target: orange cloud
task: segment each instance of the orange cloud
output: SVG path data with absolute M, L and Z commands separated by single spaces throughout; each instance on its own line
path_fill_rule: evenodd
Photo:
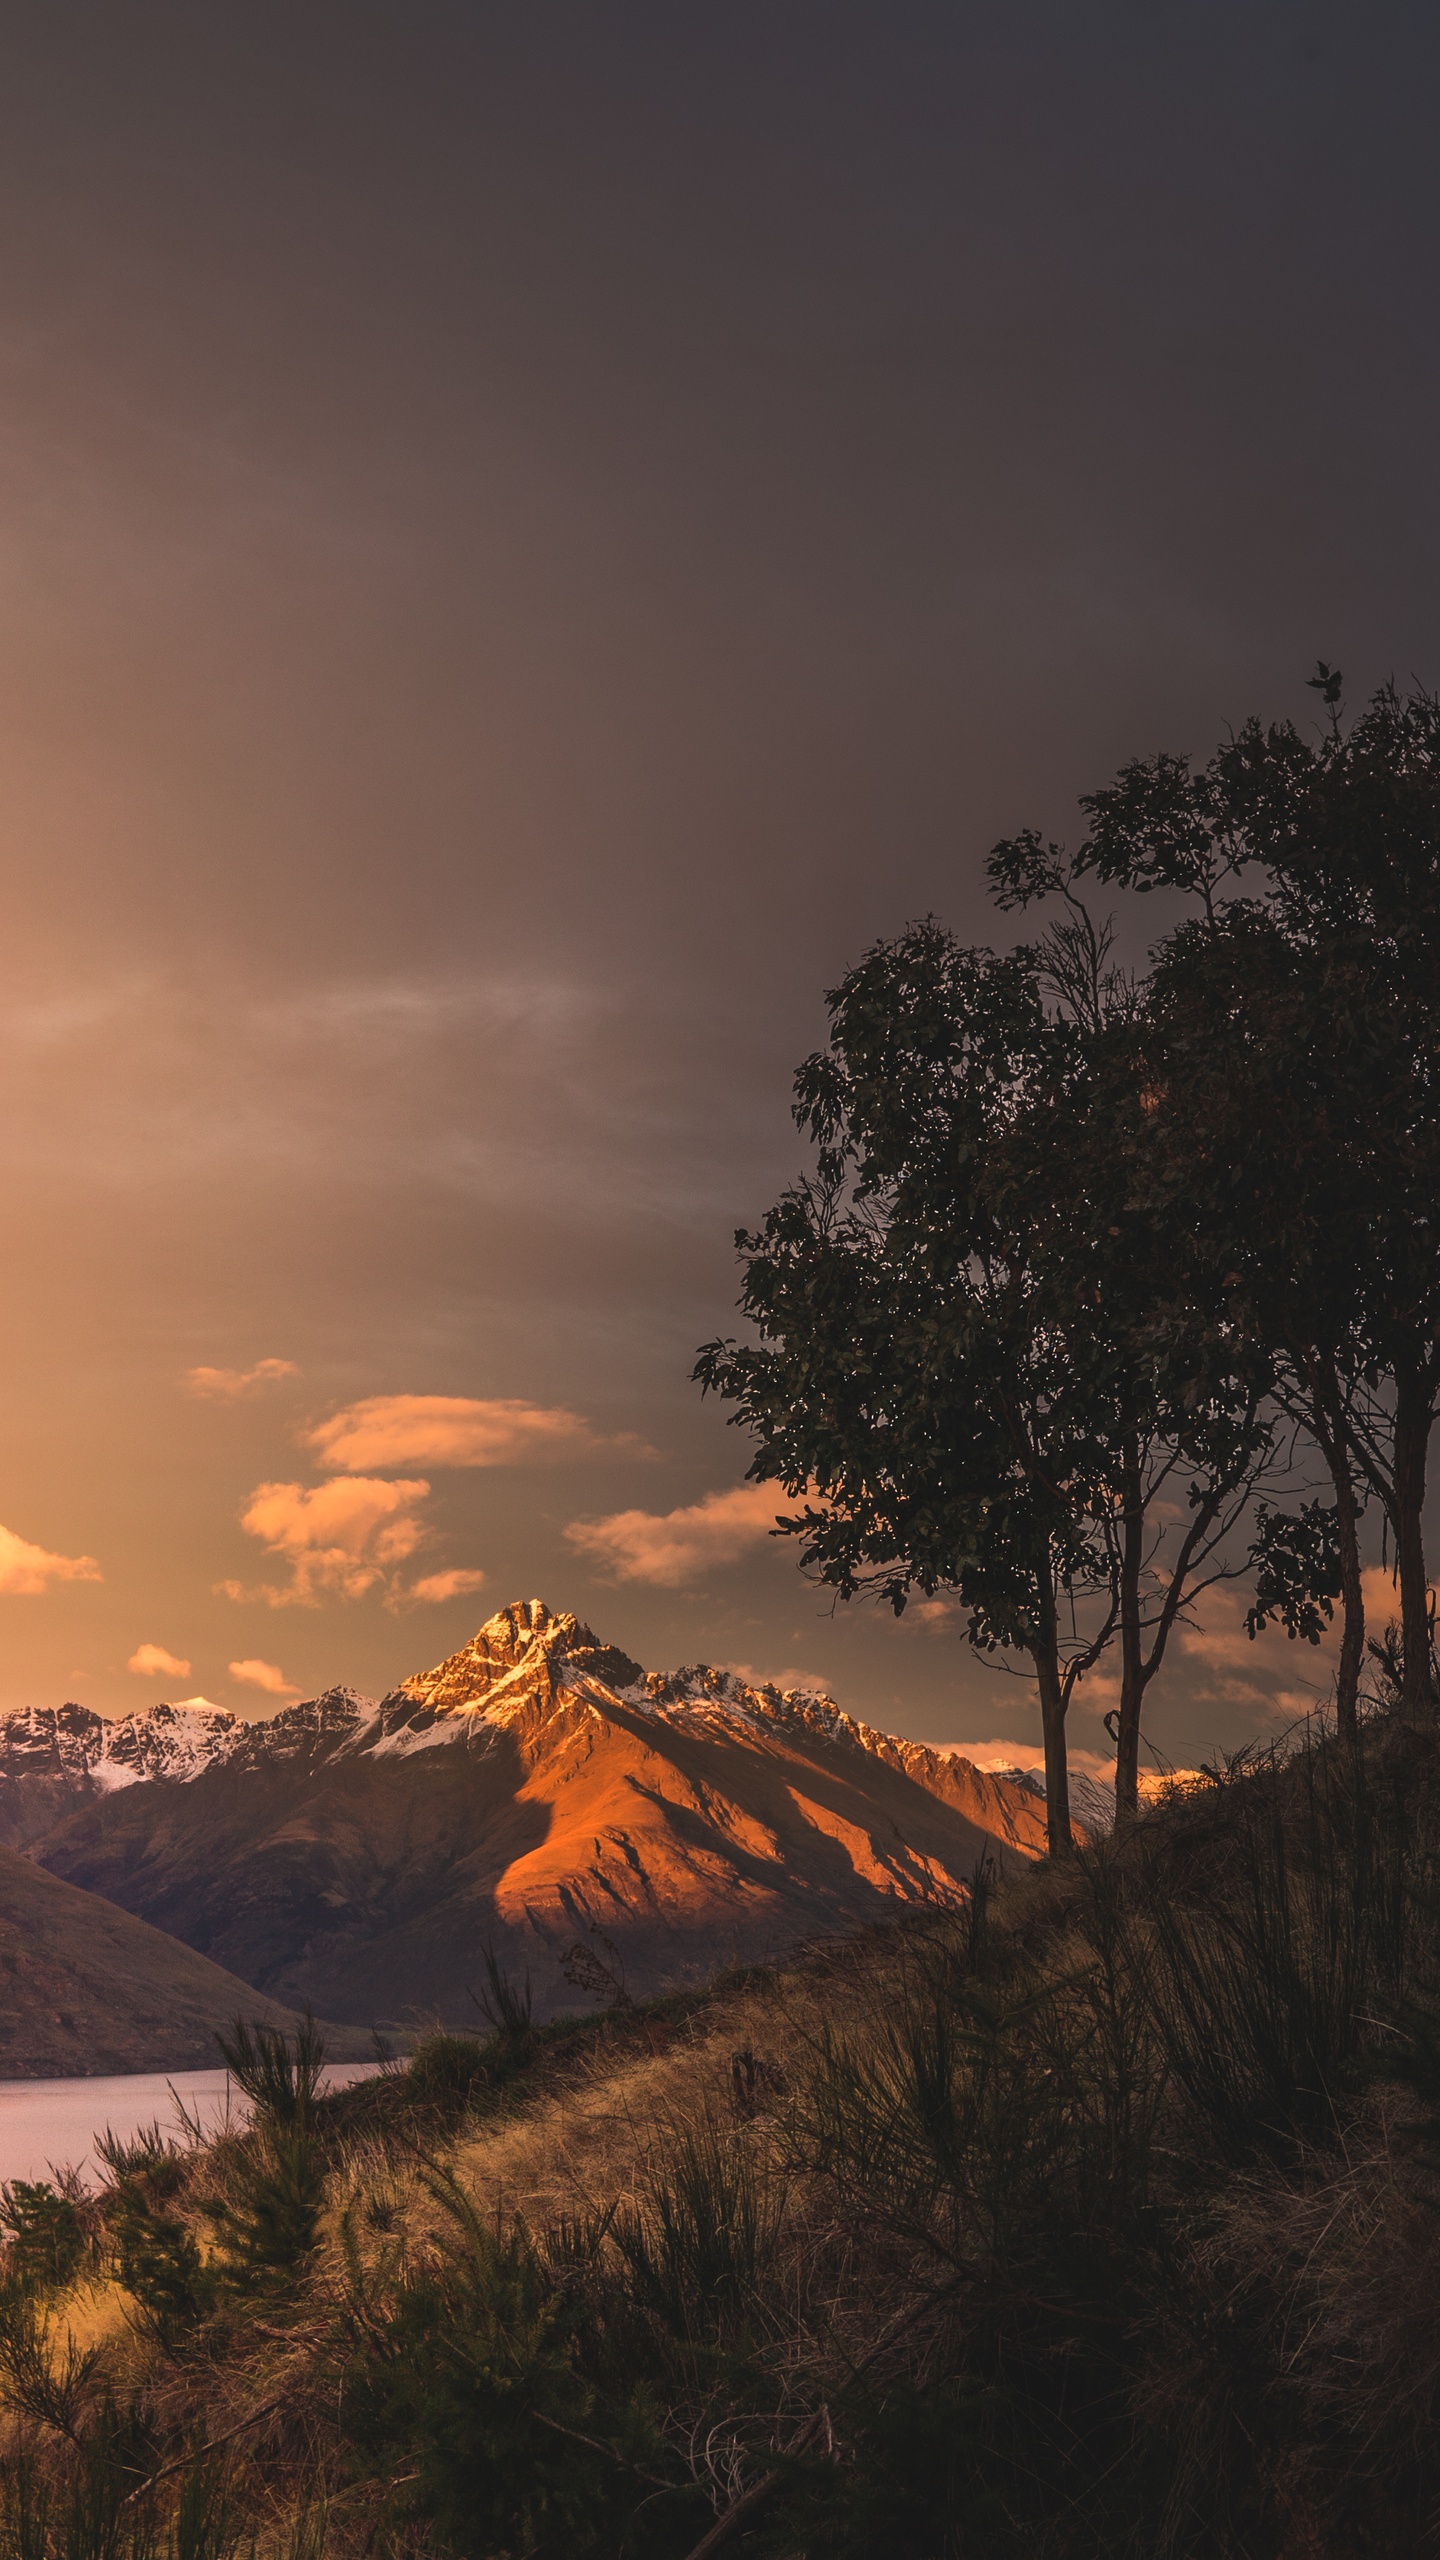
M 291 1579 L 285 1586 L 263 1585 L 253 1593 L 232 1582 L 219 1586 L 231 1598 L 261 1598 L 274 1608 L 290 1605 L 317 1606 L 326 1594 L 354 1599 L 387 1580 L 421 1543 L 427 1533 L 415 1513 L 431 1489 L 424 1479 L 390 1481 L 349 1475 L 309 1488 L 293 1483 L 269 1483 L 257 1487 L 240 1519 L 243 1528 L 290 1567 Z
M 268 1695 L 292 1701 L 300 1696 L 299 1688 L 288 1681 L 280 1667 L 258 1658 L 247 1658 L 229 1662 L 229 1675 L 235 1681 L 255 1687 Z
M 593 1521 L 572 1522 L 564 1531 L 566 1541 L 614 1581 L 646 1583 L 666 1588 L 682 1588 L 713 1568 L 733 1563 L 768 1537 L 787 1498 L 776 1485 L 742 1484 L 659 1516 L 632 1509 Z
M 271 1383 L 301 1374 L 296 1363 L 283 1359 L 265 1358 L 246 1371 L 202 1366 L 191 1368 L 185 1375 L 186 1390 L 193 1396 L 203 1400 L 232 1403 Z
M 484 1572 L 478 1569 L 455 1568 L 426 1576 L 402 1591 L 397 1591 L 389 1605 L 397 1606 L 405 1602 L 438 1604 L 481 1589 L 487 1580 Z
M 1290 1639 L 1278 1625 L 1268 1626 L 1252 1641 L 1243 1623 L 1252 1598 L 1245 1586 L 1220 1582 L 1207 1589 L 1197 1601 L 1195 1623 L 1178 1625 L 1175 1639 L 1182 1654 L 1199 1667 L 1199 1697 L 1259 1711 L 1270 1716 L 1295 1719 L 1315 1711 L 1329 1687 L 1338 1640 L 1338 1626 L 1332 1624 L 1318 1647 Z
M 1372 1566 L 1362 1572 L 1362 1590 L 1368 1635 L 1380 1635 L 1388 1624 L 1399 1621 L 1401 1606 L 1397 1574 L 1385 1566 Z M 1432 1605 L 1436 1599 L 1436 1587 L 1432 1585 L 1430 1591 Z
M 127 1669 L 134 1674 L 147 1677 L 186 1678 L 191 1674 L 192 1666 L 190 1660 L 174 1655 L 161 1645 L 146 1642 L 139 1645 L 127 1662 Z
M 608 1438 L 596 1434 L 585 1418 L 566 1408 L 544 1408 L 520 1399 L 483 1400 L 460 1397 L 404 1394 L 364 1398 L 300 1435 L 327 1466 L 359 1471 L 411 1464 L 473 1468 L 562 1460 L 606 1449 L 648 1454 L 632 1434 Z
M 68 1557 L 50 1552 L 27 1541 L 9 1529 L 0 1527 L 0 1595 L 21 1596 L 43 1596 L 51 1582 L 100 1582 L 103 1577 L 95 1560 L 87 1556 Z

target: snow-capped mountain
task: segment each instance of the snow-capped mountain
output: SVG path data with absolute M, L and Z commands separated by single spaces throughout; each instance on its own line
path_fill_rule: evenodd
M 487 1946 L 534 1974 L 539 2012 L 574 2003 L 562 1972 L 567 1948 L 598 1933 L 617 1949 L 632 1992 L 920 1903 L 958 1904 L 981 1854 L 1030 1859 L 1044 1850 L 1044 1806 L 1027 1784 L 864 1726 L 822 1693 L 753 1685 L 705 1665 L 654 1675 L 574 1618 L 531 1600 L 498 1611 L 463 1649 L 377 1702 L 340 1688 L 254 1724 L 215 1711 L 165 1707 L 109 1727 L 76 1707 L 0 1722 L 0 1829 L 46 1866 L 169 1930 L 273 1995 L 341 2019 L 467 2017 Z
M 121 1719 L 109 1719 L 73 1702 L 52 1710 L 29 1707 L 0 1716 L 0 1843 L 23 1844 L 37 1836 L 63 1807 L 144 1784 L 190 1784 L 220 1766 L 274 1764 L 309 1753 L 321 1742 L 341 1740 L 377 1706 L 350 1689 L 335 1689 L 259 1725 L 219 1708 L 163 1703 Z

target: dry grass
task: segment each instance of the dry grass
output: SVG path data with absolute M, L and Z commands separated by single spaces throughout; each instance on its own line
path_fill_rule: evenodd
M 1440 1948 L 1430 1878 L 1440 1840 L 1440 1758 L 1428 1741 L 1374 1732 L 1363 1772 L 1320 1754 L 1170 1803 L 1127 1846 L 1004 1885 L 989 1912 L 906 1930 L 567 2035 L 513 2024 L 451 2101 L 420 2104 L 421 2067 L 318 2107 L 299 2160 L 266 2128 L 126 2172 L 85 2216 L 87 2263 L 68 2291 L 39 2288 L 51 2385 L 10 2359 L 8 2560 L 141 2560 L 180 2532 L 180 2502 L 208 2445 L 219 2542 L 173 2560 L 222 2560 L 226 2532 L 293 2560 L 427 2552 L 679 2560 L 737 2500 L 736 2553 L 926 2560 L 1367 2560 L 1439 2548 Z M 53 2526 L 44 2554 L 15 2542 L 15 2483 L 27 2461 L 58 2483 L 75 2473 L 107 2399 L 131 2415 L 130 2470 L 151 2544 L 90 2550 Z M 67 2355 L 94 2358 L 66 2432 L 51 2405 Z M 134 2239 L 172 2251 L 158 2279 Z

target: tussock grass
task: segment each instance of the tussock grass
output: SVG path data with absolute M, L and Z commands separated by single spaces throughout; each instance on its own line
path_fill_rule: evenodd
M 702 2547 L 767 2558 L 1037 2560 L 1360 2560 L 1440 2545 L 1440 1740 L 1377 1717 L 1355 1754 L 1318 1735 L 1288 1761 L 1253 1761 L 1160 1808 L 1127 1840 L 1000 1886 L 984 1877 L 961 1919 L 930 1916 L 675 2000 L 535 2030 L 522 1993 L 495 1982 L 489 2038 L 429 2038 L 404 2072 L 322 2099 L 313 2049 L 237 2038 L 256 2118 L 210 2143 L 114 2145 L 98 2198 L 17 2196 L 0 2284 L 0 2560 L 222 2560 L 242 2548 L 307 2560 L 387 2553 L 679 2560 Z

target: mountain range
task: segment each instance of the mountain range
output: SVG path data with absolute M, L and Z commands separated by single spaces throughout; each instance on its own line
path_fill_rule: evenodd
M 277 2002 L 355 2024 L 475 2023 L 488 1953 L 533 1984 L 537 2017 L 578 2004 L 576 1966 L 634 1994 L 685 1982 L 924 1903 L 954 1908 L 982 1856 L 1027 1861 L 1044 1851 L 1044 1804 L 1024 1781 L 866 1727 L 821 1693 L 754 1684 L 702 1665 L 654 1675 L 567 1614 L 533 1600 L 501 1609 L 460 1652 L 376 1702 L 342 1687 L 256 1723 L 217 1710 L 167 1706 L 111 1722 L 73 1705 L 0 1718 L 0 1840 L 49 1873 L 160 1929 Z

